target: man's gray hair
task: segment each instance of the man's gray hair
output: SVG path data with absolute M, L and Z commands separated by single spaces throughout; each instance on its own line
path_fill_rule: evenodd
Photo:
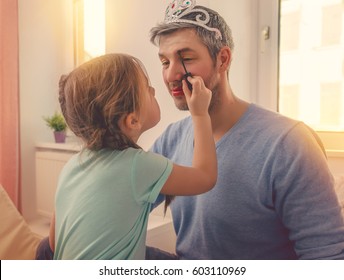
M 180 29 L 190 28 L 195 29 L 196 33 L 201 40 L 207 47 L 210 54 L 215 63 L 217 55 L 223 46 L 227 46 L 231 49 L 232 53 L 234 49 L 234 44 L 231 30 L 223 18 L 216 12 L 206 7 L 202 6 L 195 6 L 194 9 L 198 9 L 199 8 L 205 10 L 209 13 L 210 17 L 209 23 L 206 25 L 213 28 L 217 28 L 221 33 L 222 39 L 216 39 L 216 33 L 208 30 L 200 26 L 198 26 L 188 22 L 171 22 L 169 23 L 163 22 L 154 27 L 150 31 L 150 40 L 154 45 L 159 45 L 160 36 L 169 34 L 174 32 Z M 196 12 L 192 12 L 182 17 L 181 19 L 189 19 L 194 20 L 198 13 Z

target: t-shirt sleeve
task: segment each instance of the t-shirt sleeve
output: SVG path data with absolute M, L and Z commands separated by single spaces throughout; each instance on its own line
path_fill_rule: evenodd
M 147 202 L 152 203 L 155 201 L 161 190 L 166 181 L 171 173 L 173 167 L 173 163 L 168 159 L 160 155 L 151 152 L 147 152 L 140 150 L 142 151 L 138 151 L 133 160 L 132 174 L 131 174 L 134 197 L 138 202 L 143 203 Z

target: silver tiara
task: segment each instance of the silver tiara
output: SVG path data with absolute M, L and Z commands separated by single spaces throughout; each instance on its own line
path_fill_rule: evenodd
M 216 39 L 222 39 L 222 35 L 219 29 L 207 26 L 208 22 L 209 24 L 210 17 L 209 13 L 205 10 L 196 8 L 195 10 L 196 0 L 173 0 L 166 9 L 164 23 L 183 22 L 188 23 L 202 27 L 208 30 L 216 33 L 215 36 Z M 192 13 L 198 13 L 194 19 L 181 19 L 186 15 Z M 204 19 L 200 18 L 204 17 Z

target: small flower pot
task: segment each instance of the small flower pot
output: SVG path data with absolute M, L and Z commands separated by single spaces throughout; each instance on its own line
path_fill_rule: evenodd
M 65 143 L 66 137 L 66 133 L 63 131 L 54 131 L 54 136 L 56 144 L 57 143 Z

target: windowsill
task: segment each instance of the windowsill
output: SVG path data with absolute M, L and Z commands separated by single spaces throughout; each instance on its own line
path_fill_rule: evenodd
M 326 153 L 329 158 L 344 158 L 344 150 L 336 150 L 332 149 L 328 149 L 327 148 Z
M 337 156 L 342 157 L 342 156 L 344 152 L 344 132 L 333 132 L 317 131 L 317 133 L 322 141 L 325 147 L 326 151 L 328 151 L 328 156 Z

